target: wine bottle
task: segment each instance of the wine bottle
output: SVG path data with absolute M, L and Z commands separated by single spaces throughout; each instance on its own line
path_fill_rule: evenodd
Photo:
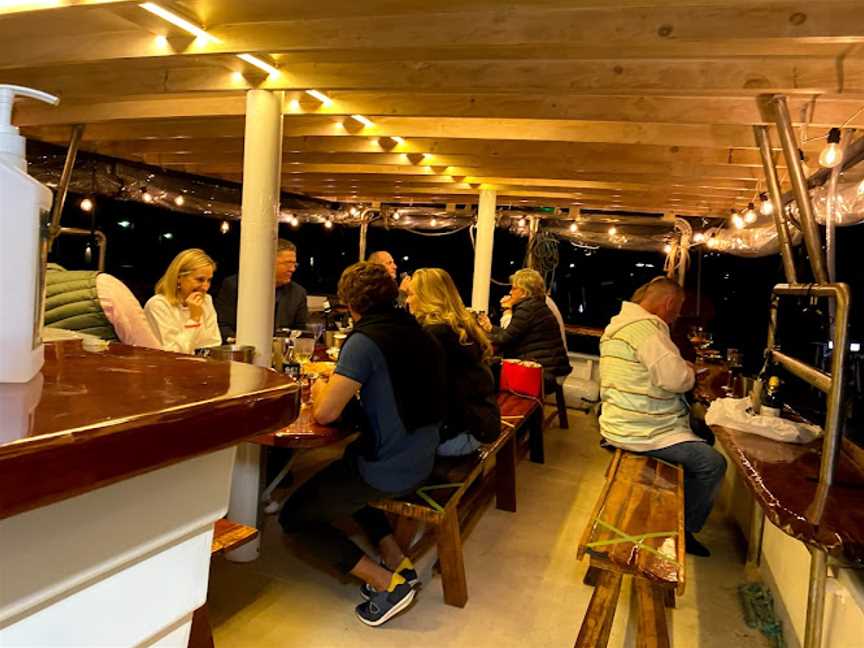
M 783 407 L 780 391 L 780 378 L 773 374 L 769 379 L 767 387 L 763 393 L 760 411 L 760 415 L 772 417 L 780 417 Z

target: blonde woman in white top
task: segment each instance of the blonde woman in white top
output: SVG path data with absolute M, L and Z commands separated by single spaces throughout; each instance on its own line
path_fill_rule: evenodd
M 163 350 L 191 354 L 198 348 L 221 345 L 221 336 L 212 299 L 208 292 L 216 266 L 215 262 L 201 249 L 187 249 L 177 255 L 155 287 L 156 295 L 149 299 L 144 308 L 147 317 L 161 344 Z

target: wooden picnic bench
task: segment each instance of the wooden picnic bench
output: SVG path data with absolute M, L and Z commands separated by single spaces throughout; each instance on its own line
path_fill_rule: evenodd
M 467 584 L 463 557 L 462 540 L 478 519 L 493 489 L 498 510 L 516 512 L 516 467 L 520 435 L 525 431 L 534 454 L 538 443 L 541 460 L 542 457 L 542 410 L 538 401 L 504 393 L 498 397 L 502 420 L 502 432 L 496 441 L 470 456 L 438 458 L 432 475 L 425 485 L 412 495 L 397 499 L 385 499 L 374 501 L 371 505 L 397 517 L 397 538 L 401 522 L 414 520 L 424 522 L 430 527 L 431 533 L 426 533 L 411 546 L 405 552 L 415 561 L 434 543 L 437 547 L 445 603 L 463 608 L 468 599 Z
M 607 645 L 624 575 L 633 577 L 637 612 L 637 645 L 641 648 L 666 648 L 670 646 L 665 607 L 674 607 L 675 594 L 683 594 L 685 582 L 685 551 L 683 470 L 679 467 L 647 456 L 616 450 L 607 471 L 606 480 L 578 548 L 578 558 L 589 554 L 590 564 L 583 582 L 595 588 L 575 644 L 576 648 L 601 648 Z

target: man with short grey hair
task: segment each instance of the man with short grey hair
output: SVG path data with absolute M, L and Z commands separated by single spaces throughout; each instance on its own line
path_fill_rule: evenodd
M 684 291 L 677 283 L 664 277 L 659 277 L 636 290 L 631 301 L 624 301 L 620 313 L 612 318 L 600 341 L 600 367 L 602 412 L 599 420 L 602 435 L 612 445 L 629 451 L 643 453 L 683 467 L 685 476 L 685 524 L 687 553 L 707 557 L 711 552 L 693 537 L 704 526 L 727 467 L 724 457 L 691 430 L 688 406 L 683 395 L 694 387 L 695 379 L 694 366 L 683 359 L 671 339 L 669 328 L 678 317 L 684 302 Z
M 398 267 L 393 257 L 389 252 L 381 250 L 371 253 L 366 261 L 384 266 L 387 270 L 389 275 L 395 280 L 397 277 L 397 273 Z
M 308 314 L 306 289 L 291 280 L 297 266 L 297 249 L 294 243 L 284 239 L 278 239 L 275 266 L 276 290 L 274 308 L 274 330 L 285 328 L 290 329 L 302 329 L 306 326 Z M 217 296 L 214 300 L 220 330 L 225 343 L 229 338 L 236 338 L 238 278 L 235 274 L 225 279 Z

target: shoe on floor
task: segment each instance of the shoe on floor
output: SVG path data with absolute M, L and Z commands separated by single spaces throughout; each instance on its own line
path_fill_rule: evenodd
M 358 605 L 355 609 L 355 614 L 360 621 L 367 625 L 375 627 L 383 624 L 410 605 L 416 593 L 415 589 L 408 582 L 402 582 L 391 591 L 375 592 L 369 600 Z
M 406 560 L 400 565 L 401 569 L 396 572 L 405 579 L 406 582 L 414 588 L 419 584 L 419 576 L 413 565 Z M 378 591 L 371 585 L 367 583 L 363 583 L 360 588 L 361 596 L 368 602 Z M 406 563 L 411 566 L 402 567 Z M 381 566 L 386 567 L 382 561 Z
M 695 538 L 693 534 L 689 532 L 685 532 L 685 549 L 686 553 L 699 557 L 708 557 L 712 554 L 709 549 Z

